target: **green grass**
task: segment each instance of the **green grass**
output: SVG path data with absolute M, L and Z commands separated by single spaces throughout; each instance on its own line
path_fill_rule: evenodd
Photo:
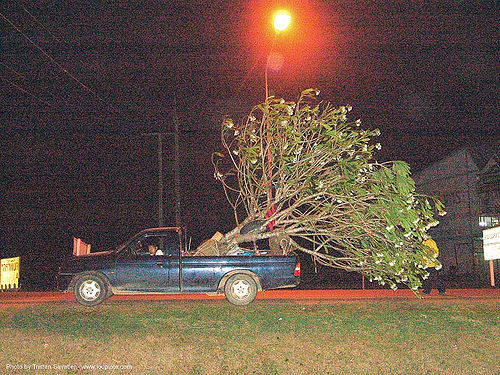
M 132 369 L 114 369 L 112 373 L 154 374 L 405 374 L 500 374 L 499 304 L 494 301 L 470 301 L 450 300 L 439 303 L 425 300 L 391 301 L 332 302 L 317 304 L 282 301 L 258 301 L 247 307 L 234 307 L 223 301 L 174 301 L 156 302 L 112 301 L 91 309 L 68 303 L 58 303 L 19 308 L 11 307 L 0 310 L 0 345 L 0 374 L 10 364 L 74 365 L 78 366 L 88 364 L 123 366 L 130 365 Z M 51 373 L 94 373 L 86 370 L 60 370 Z M 12 373 L 44 373 L 30 369 L 19 370 L 9 369 Z

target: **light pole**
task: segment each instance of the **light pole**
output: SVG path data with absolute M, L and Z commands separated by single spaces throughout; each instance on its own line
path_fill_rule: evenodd
M 287 10 L 279 10 L 274 13 L 273 18 L 274 35 L 273 38 L 272 45 L 266 60 L 265 73 L 265 99 L 267 104 L 269 98 L 268 79 L 269 60 L 273 52 L 277 37 L 279 33 L 285 31 L 289 26 L 292 20 L 291 15 Z M 271 145 L 271 135 L 269 131 L 270 126 L 269 121 L 269 113 L 266 119 L 267 141 L 267 159 L 269 183 L 270 185 L 268 195 L 268 204 L 271 204 L 273 197 L 272 168 L 272 157 L 270 143 Z M 273 203 L 266 214 L 266 217 L 271 217 L 276 211 L 276 207 Z M 272 230 L 276 221 L 271 221 L 268 225 L 269 229 Z
M 268 75 L 269 59 L 272 54 L 276 41 L 277 37 L 279 33 L 285 31 L 290 25 L 292 20 L 291 15 L 288 11 L 284 10 L 279 10 L 274 13 L 273 18 L 273 22 L 274 34 L 272 43 L 271 48 L 268 55 L 266 60 L 265 73 L 265 96 L 267 101 L 269 97 L 268 82 Z

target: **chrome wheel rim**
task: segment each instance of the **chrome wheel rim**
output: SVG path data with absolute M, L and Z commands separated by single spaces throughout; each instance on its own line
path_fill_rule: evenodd
M 101 292 L 101 288 L 99 284 L 99 283 L 94 280 L 87 280 L 83 282 L 82 283 L 79 288 L 79 293 L 82 298 L 87 301 L 92 301 L 96 300 L 99 296 Z
M 231 290 L 232 288 L 233 295 L 239 299 L 244 299 L 249 296 L 251 291 L 251 287 L 249 283 L 243 280 L 238 280 L 233 284 Z

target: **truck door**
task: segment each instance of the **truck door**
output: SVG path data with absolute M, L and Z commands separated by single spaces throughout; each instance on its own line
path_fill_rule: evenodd
M 176 231 L 172 230 L 173 231 L 166 232 L 162 238 L 163 246 L 165 250 L 165 258 L 164 256 L 165 266 L 169 269 L 169 274 L 167 286 L 167 291 L 173 293 L 180 292 L 180 258 L 181 254 L 180 250 L 182 245 L 182 233 L 180 230 Z
M 182 258 L 182 290 L 186 292 L 215 292 L 217 289 L 219 279 L 222 270 L 220 260 L 215 257 L 210 257 L 195 256 L 191 257 L 186 257 Z
M 165 292 L 169 290 L 169 262 L 168 257 L 164 255 L 166 250 L 165 243 L 162 236 L 146 234 L 135 239 L 118 255 L 115 270 L 115 281 L 114 285 L 116 289 L 121 291 L 144 292 Z

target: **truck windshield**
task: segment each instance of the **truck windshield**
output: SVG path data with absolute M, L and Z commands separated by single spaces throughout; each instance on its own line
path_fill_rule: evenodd
M 123 250 L 132 240 L 128 240 L 118 246 L 115 250 L 114 252 L 119 252 Z

